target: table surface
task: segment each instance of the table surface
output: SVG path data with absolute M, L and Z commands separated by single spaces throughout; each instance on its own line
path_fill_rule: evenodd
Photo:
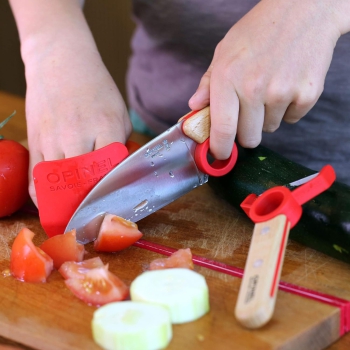
M 294 242 L 290 242 L 287 249 L 285 266 L 281 278 L 290 283 L 296 283 L 308 288 L 316 289 L 322 286 L 322 292 L 331 294 L 346 299 L 350 299 L 350 289 L 346 291 L 346 281 L 341 281 L 341 276 L 346 275 L 349 266 L 343 263 L 313 251 L 312 249 L 302 247 Z M 161 234 L 155 230 L 151 219 L 146 219 L 142 225 L 142 229 L 157 243 L 171 245 L 175 248 L 184 245 L 190 246 L 194 244 L 193 240 L 199 233 L 198 227 L 191 227 L 191 217 L 185 217 L 190 214 L 179 213 L 183 207 L 188 206 L 199 210 L 200 204 L 210 193 L 210 189 L 204 189 L 187 197 L 188 203 L 184 200 L 172 206 L 169 210 L 158 213 L 158 218 L 162 218 L 164 223 Z M 21 141 L 25 144 L 26 134 L 25 111 L 23 99 L 0 91 L 0 122 L 14 110 L 18 113 L 1 132 L 6 138 Z M 214 241 L 210 243 L 206 234 L 196 241 L 200 243 L 195 254 L 207 252 L 210 258 L 226 261 L 225 259 L 235 266 L 243 267 L 249 243 L 249 233 L 244 231 L 242 236 L 236 238 L 235 257 L 228 259 L 225 243 L 225 239 L 220 239 L 220 244 L 216 245 Z M 165 226 L 165 222 L 174 226 L 175 217 L 180 226 L 181 220 L 186 221 L 186 226 L 192 228 L 192 232 L 187 237 L 182 233 L 174 231 L 171 237 L 178 238 L 169 244 L 170 237 Z M 23 345 L 20 340 L 14 341 L 0 336 L 0 349 L 31 349 L 36 348 Z M 331 350 L 344 350 L 350 348 L 350 334 L 347 334 L 327 348 Z M 240 226 L 241 230 L 246 231 L 252 228 L 248 220 L 238 215 L 235 223 L 229 223 Z M 38 219 L 19 216 L 8 221 L 12 226 L 16 221 L 30 222 Z M 139 256 L 142 263 L 155 256 L 154 253 L 144 252 Z M 141 135 L 133 134 L 131 138 L 142 143 L 147 139 Z M 281 298 L 285 304 L 291 298 L 287 292 Z M 227 207 L 223 207 L 216 211 L 216 215 L 223 214 Z M 206 273 L 209 280 L 218 277 L 206 272 Z M 226 281 L 229 277 L 221 277 L 217 280 Z M 205 221 L 205 209 L 202 214 Z M 201 234 L 204 229 L 205 223 L 203 223 Z M 210 210 L 209 203 L 206 208 Z M 176 330 L 177 335 L 181 331 Z M 336 269 L 337 275 L 333 274 Z M 133 247 L 134 250 L 139 248 Z

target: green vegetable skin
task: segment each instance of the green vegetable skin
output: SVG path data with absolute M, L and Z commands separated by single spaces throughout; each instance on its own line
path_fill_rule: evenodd
M 95 342 L 105 349 L 112 350 L 153 350 L 166 348 L 172 338 L 172 330 L 169 312 L 162 306 L 158 305 L 128 301 L 108 303 L 95 311 L 92 320 L 92 334 Z
M 302 244 L 350 264 L 350 187 L 337 181 L 329 189 L 304 205 L 302 217 L 295 227 L 290 232 L 290 238 Z M 217 193 L 235 207 L 241 209 L 240 205 L 247 195 L 254 193 L 258 195 L 273 187 L 283 185 L 293 190 L 288 184 L 321 170 L 320 168 L 315 171 L 293 162 L 262 146 L 252 149 L 244 149 L 239 147 L 238 160 L 234 168 L 229 174 L 218 178 L 210 177 L 209 184 Z

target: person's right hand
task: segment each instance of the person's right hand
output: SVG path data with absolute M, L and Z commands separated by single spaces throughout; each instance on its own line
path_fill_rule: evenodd
M 350 30 L 350 4 L 348 0 L 331 1 L 301 0 L 262 0 L 229 30 L 217 47 L 211 64 L 201 80 L 196 93 L 189 101 L 190 109 L 200 109 L 210 104 L 211 121 L 210 142 L 210 150 L 216 159 L 225 159 L 229 157 L 235 137 L 243 147 L 254 148 L 261 142 L 262 131 L 271 132 L 277 130 L 282 120 L 288 123 L 296 123 L 314 106 L 323 90 L 324 81 L 331 61 L 335 45 L 340 36 Z

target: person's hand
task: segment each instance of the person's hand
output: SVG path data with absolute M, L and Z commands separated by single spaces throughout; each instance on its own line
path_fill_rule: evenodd
M 30 153 L 30 185 L 29 189 L 31 197 L 36 204 L 36 197 L 32 174 L 33 167 L 39 162 L 45 160 L 52 160 L 76 156 L 105 146 L 114 141 L 125 142 L 131 131 L 131 126 L 128 114 L 123 100 L 117 88 L 102 62 L 98 53 L 89 50 L 77 52 L 74 48 L 65 48 L 59 47 L 56 52 L 49 55 L 38 55 L 35 64 L 27 66 L 27 81 L 26 112 L 28 136 L 28 142 Z
M 83 0 L 62 0 L 58 1 L 36 0 L 9 0 L 15 16 L 21 40 L 21 54 L 24 61 L 27 87 L 26 100 L 26 110 L 28 141 L 30 153 L 29 180 L 29 191 L 33 202 L 37 204 L 35 189 L 32 174 L 33 167 L 39 162 L 72 157 L 95 150 L 116 141 L 124 143 L 131 132 L 131 125 L 125 104 L 113 80 L 103 63 L 85 19 L 81 8 Z
M 218 159 L 225 159 L 229 157 L 235 137 L 243 147 L 254 148 L 261 142 L 262 132 L 274 132 L 283 120 L 288 123 L 294 123 L 301 119 L 315 104 L 323 90 L 325 77 L 329 67 L 335 45 L 339 37 L 350 29 L 350 2 L 345 0 L 336 2 L 307 0 L 301 1 L 263 0 L 232 27 L 217 47 L 211 64 L 201 80 L 196 93 L 188 102 L 191 109 L 200 109 L 210 104 L 211 119 L 210 148 L 212 154 Z

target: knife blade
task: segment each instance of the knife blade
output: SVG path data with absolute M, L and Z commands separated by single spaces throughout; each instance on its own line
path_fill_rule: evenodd
M 299 186 L 302 185 L 307 182 L 311 180 L 317 176 L 318 176 L 319 173 L 317 171 L 317 173 L 307 176 L 298 180 L 292 182 L 288 184 L 288 186 L 293 187 Z
M 175 125 L 137 150 L 108 173 L 88 194 L 78 207 L 67 226 L 65 232 L 75 229 L 77 241 L 84 244 L 92 241 L 97 238 L 100 226 L 106 213 L 117 215 L 131 221 L 136 222 L 155 212 L 185 194 L 208 181 L 208 169 L 213 169 L 214 176 L 219 168 L 219 175 L 226 173 L 232 169 L 237 159 L 237 148 L 235 144 L 230 158 L 226 161 L 215 161 L 216 165 L 209 165 L 203 155 L 208 150 L 210 122 L 209 107 L 203 110 L 189 113 Z

